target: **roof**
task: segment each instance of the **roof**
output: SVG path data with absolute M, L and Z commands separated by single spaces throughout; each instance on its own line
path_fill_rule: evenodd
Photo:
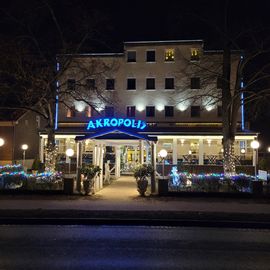
M 154 41 L 132 41 L 124 42 L 124 45 L 131 46 L 141 46 L 158 45 L 167 45 L 190 44 L 203 44 L 203 40 L 201 39 L 198 39 L 194 40 L 172 40 Z

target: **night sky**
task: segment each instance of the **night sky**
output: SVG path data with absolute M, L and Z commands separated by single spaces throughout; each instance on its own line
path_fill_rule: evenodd
M 222 49 L 221 34 L 224 24 L 225 5 L 228 7 L 228 22 L 230 35 L 233 39 L 238 38 L 234 49 L 251 49 L 255 39 L 257 44 L 268 43 L 270 36 L 269 1 L 216 1 L 205 0 L 195 1 L 139 1 L 79 0 L 46 0 L 53 9 L 63 31 L 70 43 L 78 41 L 80 35 L 88 25 L 94 26 L 95 32 L 92 37 L 88 39 L 83 48 L 83 52 L 121 52 L 123 48 L 123 41 L 153 40 L 204 39 L 206 49 Z M 52 22 L 47 21 L 49 15 L 43 11 L 45 1 L 32 0 L 26 1 L 13 0 L 2 3 L 1 18 L 2 27 L 0 33 L 1 37 L 16 35 L 22 30 L 3 18 L 8 13 L 12 14 L 17 18 L 22 18 L 26 15 L 31 24 L 35 26 L 34 31 L 37 37 L 43 39 L 43 44 L 52 50 L 56 48 L 55 35 L 55 28 Z M 270 125 L 265 124 L 270 119 L 269 104 L 265 104 L 264 109 L 257 113 L 257 118 L 252 118 L 252 128 L 263 133 L 261 137 L 270 144 Z M 249 34 L 239 37 L 238 34 L 248 30 Z

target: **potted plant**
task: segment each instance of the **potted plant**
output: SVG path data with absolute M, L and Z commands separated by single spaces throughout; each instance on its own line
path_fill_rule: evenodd
M 83 182 L 83 187 L 85 194 L 86 195 L 90 194 L 90 193 L 93 189 L 94 185 L 94 181 L 95 177 L 100 175 L 101 169 L 99 166 L 95 165 L 87 165 L 82 168 L 81 173 L 82 173 L 84 177 Z
M 32 170 L 32 174 L 37 174 L 41 167 L 41 161 L 37 158 L 35 159 L 34 159 L 31 170 Z
M 150 177 L 154 170 L 151 164 L 141 164 L 136 167 L 134 171 L 134 176 L 136 180 L 137 185 L 137 189 L 139 193 L 141 196 L 145 196 L 145 193 L 147 189 L 148 183 L 148 179 L 146 178 Z

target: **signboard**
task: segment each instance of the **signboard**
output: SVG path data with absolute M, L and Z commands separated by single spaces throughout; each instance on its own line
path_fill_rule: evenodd
M 87 130 L 90 130 L 102 128 L 117 128 L 121 127 L 142 130 L 146 128 L 146 122 L 142 120 L 138 120 L 126 118 L 99 118 L 101 119 L 90 120 L 87 126 Z
M 258 178 L 262 180 L 267 180 L 267 171 L 262 170 L 258 170 Z

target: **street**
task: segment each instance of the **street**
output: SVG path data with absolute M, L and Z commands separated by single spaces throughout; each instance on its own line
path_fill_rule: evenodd
M 2 225 L 0 229 L 0 270 L 19 269 L 44 269 L 48 270 L 57 269 L 165 269 L 250 269 L 270 269 L 270 230 L 264 230 L 219 228 L 171 227 L 122 226 L 66 226 L 38 225 L 33 226 L 25 225 L 20 226 Z

